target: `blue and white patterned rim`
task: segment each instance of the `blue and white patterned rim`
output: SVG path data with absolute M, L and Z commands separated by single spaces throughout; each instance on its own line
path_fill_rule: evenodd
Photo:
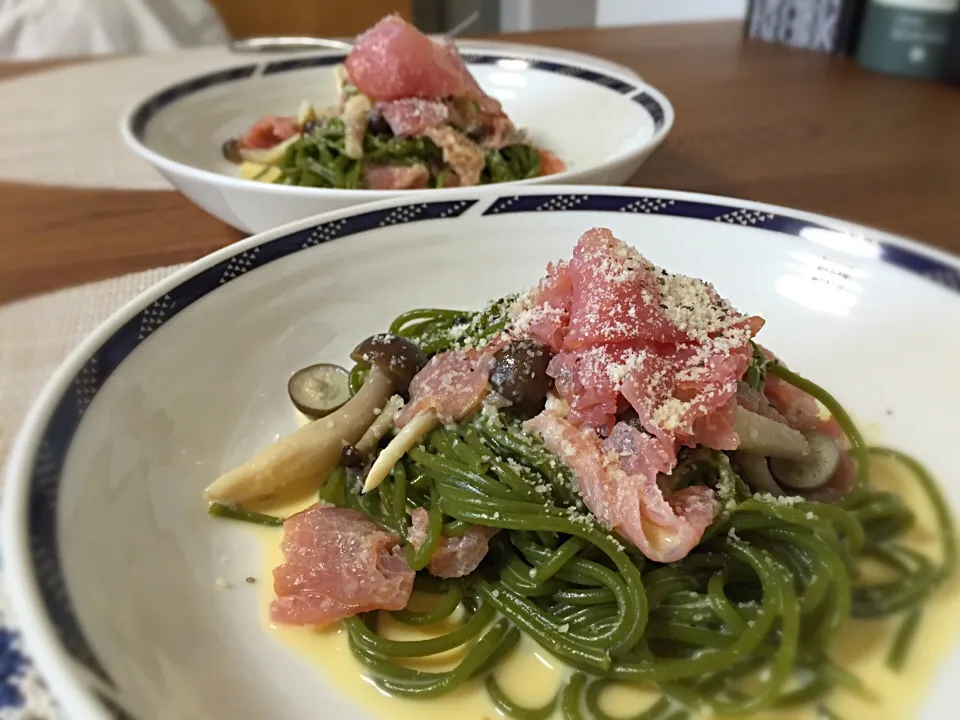
M 250 64 L 209 73 L 166 88 L 141 104 L 133 114 L 130 126 L 134 137 L 143 142 L 146 127 L 155 115 L 165 107 L 190 95 L 212 87 L 249 78 L 258 75 L 265 76 L 339 64 L 344 61 L 346 54 L 325 54 L 271 62 L 260 65 Z M 582 66 L 550 60 L 539 60 L 510 54 L 480 53 L 466 53 L 461 54 L 468 65 L 492 65 L 503 64 L 515 70 L 521 62 L 524 69 L 560 74 L 598 85 L 622 95 L 627 95 L 640 91 L 640 86 L 606 73 Z M 653 122 L 655 130 L 659 131 L 666 123 L 666 113 L 661 102 L 648 92 L 644 91 L 632 98 L 647 111 Z
M 57 501 L 64 462 L 85 411 L 109 377 L 136 348 L 183 309 L 222 286 L 252 270 L 317 245 L 383 227 L 459 217 L 481 201 L 472 198 L 448 201 L 418 202 L 362 212 L 289 233 L 240 252 L 189 277 L 130 319 L 92 353 L 61 395 L 41 435 L 39 449 L 33 461 L 28 501 L 29 552 L 43 604 L 64 648 L 77 661 L 111 687 L 115 685 L 93 651 L 80 626 L 69 597 L 58 548 Z M 651 214 L 734 224 L 766 230 L 790 237 L 803 237 L 810 229 L 834 232 L 842 242 L 844 234 L 836 229 L 783 211 L 756 210 L 711 200 L 677 199 L 639 192 L 626 195 L 555 191 L 546 193 L 506 195 L 493 199 L 481 216 L 522 213 L 579 211 Z M 877 245 L 879 259 L 960 294 L 960 272 L 956 266 L 908 246 L 857 236 L 857 243 L 868 242 Z

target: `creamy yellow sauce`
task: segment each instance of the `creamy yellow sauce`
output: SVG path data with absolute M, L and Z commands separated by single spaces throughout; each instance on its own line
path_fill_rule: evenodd
M 854 720 L 907 720 L 916 716 L 940 662 L 957 643 L 960 632 L 960 614 L 956 609 L 960 578 L 954 577 L 925 604 L 922 624 L 916 636 L 904 670 L 898 673 L 885 667 L 885 659 L 898 625 L 891 621 L 849 621 L 833 646 L 833 660 L 861 679 L 874 697 L 868 699 L 841 689 L 834 692 L 826 704 L 841 717 Z M 327 676 L 340 691 L 378 717 L 400 720 L 491 720 L 502 717 L 492 707 L 483 684 L 475 682 L 448 695 L 433 700 L 408 700 L 386 696 L 363 673 L 363 668 L 351 655 L 346 632 L 338 627 L 322 630 L 271 625 L 271 629 L 283 642 L 316 665 L 319 672 Z M 570 673 L 563 663 L 525 638 L 519 648 L 497 667 L 497 678 L 512 699 L 531 708 L 547 703 Z M 871 481 L 876 488 L 896 491 L 917 514 L 918 520 L 910 538 L 915 547 L 939 558 L 936 518 L 917 484 L 891 461 L 878 458 L 871 467 Z M 273 596 L 270 571 L 283 561 L 279 547 L 281 532 L 277 528 L 259 531 L 263 539 L 264 581 L 260 583 L 263 622 L 270 626 L 268 608 Z M 652 701 L 653 695 L 629 688 L 617 688 L 605 694 L 602 705 L 609 714 L 621 717 L 636 714 Z M 788 720 L 815 720 L 814 707 L 792 711 L 751 715 L 751 719 Z M 417 631 L 388 620 L 384 613 L 383 632 L 399 639 L 413 639 Z M 290 502 L 284 499 L 265 509 L 284 515 L 309 505 L 312 500 Z M 441 670 L 451 657 L 434 659 L 422 669 Z
M 248 161 L 244 161 L 240 166 L 238 172 L 238 176 L 243 179 L 252 180 L 269 183 L 275 182 L 282 174 L 279 168 L 259 163 Z

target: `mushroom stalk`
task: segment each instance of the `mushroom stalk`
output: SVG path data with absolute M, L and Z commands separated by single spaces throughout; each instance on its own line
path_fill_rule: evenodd
M 365 493 L 378 487 L 389 474 L 396 463 L 425 435 L 433 430 L 439 422 L 437 411 L 431 408 L 419 413 L 408 423 L 402 429 L 379 454 L 367 475 L 362 491 Z
M 817 489 L 828 483 L 837 471 L 842 452 L 832 438 L 820 431 L 812 430 L 804 434 L 809 446 L 809 452 L 801 459 L 772 458 L 770 462 L 770 470 L 773 477 L 779 484 L 792 488 L 803 490 L 812 490 Z
M 736 409 L 733 430 L 739 438 L 740 443 L 737 449 L 741 452 L 755 455 L 793 459 L 803 458 L 808 450 L 808 443 L 803 434 L 785 424 L 757 414 L 738 406 Z
M 772 475 L 768 466 L 767 458 L 762 456 L 743 452 L 734 452 L 731 457 L 740 471 L 746 483 L 755 491 L 768 493 L 774 497 L 781 497 L 784 493 Z
M 377 418 L 364 433 L 355 446 L 356 450 L 363 455 L 367 455 L 373 451 L 386 433 L 394 427 L 395 416 L 404 405 L 403 399 L 398 395 L 394 395 L 389 400 Z
M 395 378 L 375 365 L 357 394 L 339 409 L 323 418 L 311 422 L 262 450 L 242 465 L 220 476 L 204 492 L 206 500 L 241 503 L 265 497 L 299 481 L 316 478 L 322 482 L 338 465 L 343 443 L 355 444 L 376 419 L 395 390 L 397 384 Z

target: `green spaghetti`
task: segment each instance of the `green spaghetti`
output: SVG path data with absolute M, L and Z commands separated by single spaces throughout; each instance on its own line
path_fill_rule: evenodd
M 365 166 L 423 167 L 427 174 L 426 187 L 439 188 L 451 184 L 451 168 L 443 162 L 443 150 L 427 137 L 397 137 L 390 133 L 366 133 L 363 139 L 363 155 L 353 158 L 346 152 L 344 123 L 337 116 L 307 128 L 287 147 L 274 165 L 279 171 L 271 182 L 287 185 L 344 189 L 359 189 L 363 187 Z M 538 177 L 541 173 L 541 157 L 536 147 L 527 143 L 516 143 L 500 148 L 486 151 L 478 184 L 507 182 Z
M 893 450 L 867 447 L 849 415 L 827 391 L 774 362 L 763 369 L 815 397 L 842 426 L 858 469 L 858 484 L 838 505 L 753 493 L 722 452 L 698 449 L 684 455 L 674 472 L 715 488 L 725 506 L 694 551 L 678 562 L 662 565 L 647 560 L 585 512 L 574 491 L 572 472 L 506 414 L 435 429 L 397 464 L 388 479 L 369 497 L 341 481 L 325 484 L 321 499 L 361 510 L 382 525 L 406 535 L 402 519 L 407 510 L 424 507 L 431 514 L 426 539 L 418 549 L 407 543 L 409 562 L 434 600 L 431 611 L 392 613 L 395 621 L 419 627 L 446 620 L 460 606 L 467 614 L 458 629 L 430 640 L 398 641 L 378 634 L 379 613 L 369 613 L 346 620 L 353 653 L 382 690 L 399 696 L 430 698 L 450 691 L 469 680 L 482 678 L 496 709 L 517 720 L 543 720 L 558 712 L 570 720 L 614 720 L 602 708 L 602 695 L 614 684 L 629 683 L 656 690 L 660 697 L 631 720 L 681 720 L 696 711 L 727 715 L 821 703 L 834 691 L 866 692 L 857 679 L 831 662 L 831 641 L 850 618 L 901 617 L 902 628 L 890 652 L 890 666 L 902 667 L 925 600 L 957 568 L 956 536 L 950 512 L 928 473 L 917 462 Z M 516 643 L 520 630 L 575 671 L 553 700 L 540 707 L 525 707 L 510 698 L 498 682 L 496 664 Z M 414 341 L 428 357 L 460 345 L 465 337 L 480 340 L 503 330 L 507 298 L 478 313 L 433 309 L 405 312 L 388 329 Z M 896 495 L 869 489 L 869 455 L 885 456 L 903 465 L 923 488 L 938 517 L 942 551 L 939 562 L 914 551 L 903 539 L 915 516 Z M 438 581 L 422 569 L 441 536 L 462 534 L 474 525 L 500 529 L 480 570 L 463 579 Z M 455 669 L 432 674 L 404 666 L 404 659 L 427 656 L 462 646 L 470 648 Z M 863 562 L 879 562 L 890 572 L 883 582 L 861 581 Z M 353 390 L 359 389 L 367 368 L 360 364 L 350 373 Z
M 703 282 L 670 274 L 615 245 L 591 268 L 614 289 L 596 301 L 587 325 L 616 305 L 625 280 L 643 273 L 636 295 L 608 325 L 619 333 L 641 306 L 661 323 L 626 349 L 610 349 L 621 337 L 595 342 L 593 357 L 576 345 L 572 308 L 567 312 L 564 343 L 533 340 L 532 324 L 561 314 L 535 314 L 539 295 L 503 297 L 478 312 L 427 308 L 410 310 L 353 350 L 354 367 L 337 369 L 339 392 L 316 386 L 344 402 L 301 429 L 324 472 L 317 504 L 285 521 L 226 503 L 213 503 L 210 514 L 285 528 L 285 559 L 274 575 L 296 612 L 318 597 L 347 605 L 333 620 L 343 619 L 352 652 L 368 676 L 384 693 L 405 698 L 435 699 L 469 683 L 483 684 L 496 711 L 515 720 L 626 720 L 607 713 L 605 697 L 624 686 L 645 690 L 650 701 L 629 720 L 682 720 L 696 714 L 747 717 L 769 710 L 816 707 L 822 717 L 837 717 L 829 705 L 840 692 L 870 697 L 874 690 L 836 662 L 836 638 L 850 622 L 889 618 L 897 628 L 885 658 L 893 671 L 907 667 L 928 600 L 958 569 L 957 539 L 951 512 L 926 468 L 899 451 L 868 446 L 848 412 L 827 390 L 787 368 L 752 340 L 756 320 L 736 313 Z M 503 664 L 524 636 L 563 662 L 569 672 L 548 701 L 531 707 L 511 696 Z M 917 516 L 899 495 L 871 485 L 871 462 L 878 457 L 899 465 L 925 495 L 935 517 L 940 550 L 928 556 L 909 542 Z M 252 477 L 262 493 L 276 457 L 295 471 L 308 465 L 287 437 L 273 450 L 223 477 Z M 391 599 L 336 595 L 366 581 L 406 583 Z M 562 292 L 564 266 L 556 265 L 535 293 Z M 458 659 L 439 672 L 414 661 L 450 653 Z M 395 639 L 393 622 L 423 630 L 422 639 Z M 649 388 L 671 371 L 675 378 L 661 397 Z M 294 625 L 332 622 L 319 613 L 290 620 Z M 439 405 L 451 396 L 463 409 L 444 414 Z M 290 396 L 298 408 L 312 409 L 311 396 Z M 221 477 L 212 500 L 231 499 Z M 610 411 L 585 418 L 606 397 Z M 717 388 L 715 406 L 707 407 L 705 388 Z M 582 303 L 593 286 L 568 293 Z M 687 335 L 671 341 L 667 321 Z M 317 589 L 297 594 L 317 573 Z M 709 418 L 705 436 L 694 425 Z

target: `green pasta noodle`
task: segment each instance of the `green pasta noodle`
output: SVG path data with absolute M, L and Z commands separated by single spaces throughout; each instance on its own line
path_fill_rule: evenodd
M 280 173 L 269 182 L 298 186 L 355 190 L 363 187 L 364 169 L 367 164 L 379 166 L 422 166 L 428 173 L 427 187 L 441 188 L 450 184 L 454 172 L 445 165 L 442 150 L 429 137 L 402 137 L 384 133 L 364 132 L 361 157 L 350 157 L 346 151 L 346 133 L 343 118 L 331 117 L 319 122 L 308 123 L 285 149 L 283 155 L 272 164 Z M 509 182 L 541 176 L 541 157 L 537 146 L 524 142 L 516 142 L 501 148 L 485 151 L 484 164 L 478 184 Z M 266 179 L 266 167 L 253 179 Z
M 417 572 L 417 592 L 434 596 L 428 610 L 392 612 L 394 620 L 424 629 L 448 621 L 462 608 L 465 619 L 444 633 L 426 640 L 396 641 L 379 634 L 376 611 L 346 620 L 352 652 L 382 690 L 402 697 L 435 698 L 480 677 L 497 711 L 516 720 L 542 720 L 559 715 L 570 720 L 616 720 L 601 707 L 603 691 L 619 683 L 638 684 L 656 694 L 650 705 L 628 720 L 682 720 L 697 711 L 746 716 L 768 709 L 819 706 L 824 717 L 832 717 L 824 704 L 833 692 L 870 693 L 856 677 L 831 662 L 832 643 L 845 626 L 859 618 L 898 618 L 901 629 L 888 656 L 891 667 L 903 668 L 928 596 L 957 570 L 957 537 L 948 507 L 926 469 L 899 451 L 869 447 L 842 405 L 821 387 L 755 352 L 749 384 L 761 388 L 768 372 L 814 397 L 831 413 L 846 436 L 857 471 L 857 486 L 835 504 L 754 494 L 721 451 L 698 449 L 683 453 L 673 473 L 679 488 L 702 483 L 716 489 L 723 508 L 696 548 L 679 561 L 665 565 L 649 561 L 587 513 L 578 496 L 572 471 L 506 414 L 434 429 L 404 456 L 375 494 L 362 495 L 340 468 L 323 488 L 319 498 L 340 506 L 354 507 L 403 537 L 409 566 Z M 479 312 L 436 309 L 413 309 L 397 317 L 388 330 L 413 340 L 426 357 L 490 337 L 504 328 L 511 298 L 501 298 Z M 565 662 L 572 672 L 550 703 L 530 708 L 508 696 L 497 679 L 497 666 L 515 647 L 522 633 Z M 882 456 L 903 466 L 923 489 L 937 517 L 942 556 L 934 560 L 910 547 L 905 538 L 916 517 L 897 495 L 869 487 L 870 456 Z M 477 571 L 461 580 L 436 581 L 425 570 L 438 543 L 467 534 L 475 525 L 497 529 L 489 554 Z M 456 667 L 441 673 L 405 667 L 403 659 L 432 656 L 462 646 L 466 650 Z M 416 548 L 407 538 L 408 512 L 423 507 L 428 515 L 425 536 Z M 869 584 L 862 579 L 862 566 L 867 561 L 884 565 L 889 579 Z M 349 374 L 352 392 L 361 387 L 367 368 L 357 364 Z M 516 172 L 529 160 L 520 153 L 502 160 Z
M 520 720 L 545 720 L 552 715 L 557 703 L 557 697 L 552 698 L 549 702 L 537 708 L 529 708 L 522 706 L 510 699 L 500 686 L 494 674 L 490 674 L 486 681 L 486 687 L 492 702 L 497 709 L 506 716 Z
M 231 519 L 267 526 L 281 526 L 285 520 L 281 518 L 257 512 L 233 505 L 217 502 L 212 502 L 208 508 L 208 512 L 211 516 Z

